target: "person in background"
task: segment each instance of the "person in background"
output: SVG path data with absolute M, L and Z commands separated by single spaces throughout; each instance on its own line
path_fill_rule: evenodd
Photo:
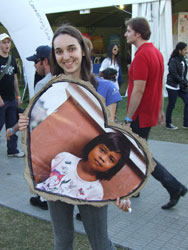
M 86 43 L 90 54 L 91 62 L 91 72 L 93 72 L 93 63 L 92 59 L 93 47 L 92 41 L 87 37 L 84 36 L 84 39 Z
M 186 78 L 187 72 L 187 64 L 185 58 L 187 51 L 187 44 L 183 42 L 179 42 L 176 46 L 171 55 L 168 64 L 168 68 L 169 72 L 167 76 L 166 87 L 168 94 L 168 105 L 166 111 L 166 128 L 173 130 L 175 130 L 179 128 L 175 126 L 172 123 L 172 113 L 175 106 L 178 95 L 183 101 L 184 103 L 184 115 L 183 128 L 188 128 L 188 82 Z
M 123 83 L 122 74 L 120 63 L 119 54 L 119 45 L 114 43 L 110 45 L 107 51 L 107 56 L 102 62 L 101 66 L 99 70 L 99 76 L 103 77 L 102 71 L 108 68 L 112 68 L 116 70 L 117 70 L 116 80 L 115 83 L 117 88 L 119 89 L 120 85 Z
M 43 79 L 44 76 L 39 75 L 37 72 L 38 71 L 35 71 L 34 80 L 34 88 L 36 84 L 36 83 Z
M 43 45 L 36 48 L 36 52 L 35 54 L 31 56 L 26 58 L 29 62 L 30 61 L 34 62 L 34 66 L 36 70 L 37 75 L 43 77 L 42 79 L 35 84 L 35 86 L 34 90 L 35 94 L 47 83 L 51 80 L 52 76 L 50 70 L 50 61 L 51 47 L 47 45 Z M 35 196 L 37 197 L 31 197 L 30 200 L 31 205 L 36 206 L 44 210 L 47 210 L 48 208 L 46 200 L 39 196 Z M 8 139 L 19 130 L 19 128 L 18 124 L 15 124 L 14 126 L 10 128 L 6 131 L 6 135 L 7 139 Z
M 110 71 L 117 71 L 113 69 L 109 69 L 104 71 L 107 73 L 102 75 L 104 76 L 103 78 L 99 77 L 96 77 L 98 84 L 96 89 L 98 93 L 104 97 L 106 105 L 110 111 L 111 115 L 111 120 L 113 120 L 114 122 L 117 107 L 118 103 L 122 100 L 122 98 L 117 88 L 114 84 L 114 77 L 112 81 L 112 75 L 109 74 L 109 70 Z M 91 41 L 91 40 L 86 37 L 84 37 L 84 39 L 88 48 L 90 56 L 93 49 L 93 45 Z M 91 73 L 92 71 L 92 60 L 91 62 Z M 106 72 L 107 70 L 108 72 Z M 108 73 L 108 77 L 107 76 Z M 109 79 L 107 78 L 109 77 Z
M 102 78 L 107 79 L 105 80 L 109 80 L 115 82 L 116 80 L 117 70 L 112 68 L 106 68 L 105 70 L 101 71 Z
M 34 65 L 36 69 L 36 71 L 38 75 L 44 77 L 36 83 L 34 90 L 35 94 L 39 91 L 40 91 L 43 86 L 48 82 L 51 80 L 52 76 L 50 72 L 50 56 L 51 50 L 50 46 L 46 45 L 43 45 L 36 48 L 36 54 L 26 58 L 29 62 L 30 61 L 34 62 Z
M 36 69 L 37 74 L 43 78 L 36 83 L 34 88 L 34 92 L 35 94 L 39 91 L 40 91 L 42 87 L 44 87 L 46 83 L 47 83 L 51 80 L 52 76 L 50 70 L 50 63 L 51 47 L 47 45 L 43 45 L 36 48 L 36 52 L 35 54 L 31 56 L 26 58 L 29 62 L 30 61 L 34 62 L 34 65 Z M 31 197 L 30 200 L 31 205 L 36 206 L 44 210 L 47 210 L 48 208 L 47 201 L 38 195 L 35 197 Z
M 145 18 L 139 17 L 126 21 L 127 30 L 124 36 L 126 37 L 128 43 L 136 46 L 137 50 L 134 58 L 130 66 L 129 71 L 128 98 L 127 113 L 125 119 L 125 123 L 131 127 L 133 132 L 147 140 L 151 129 L 151 127 L 164 123 L 163 100 L 162 89 L 163 91 L 163 79 L 164 67 L 162 54 L 160 52 L 152 43 L 148 42 L 151 34 L 149 23 Z M 160 164 L 157 160 L 155 160 L 157 164 L 154 170 L 151 174 L 156 180 L 160 181 L 163 186 L 168 192 L 170 196 L 170 201 L 161 208 L 164 209 L 169 209 L 173 207 L 178 203 L 179 199 L 187 193 L 187 188 L 183 185 L 173 176 L 169 173 L 165 167 Z
M 17 106 L 21 105 L 21 98 L 19 89 L 17 76 L 18 70 L 15 58 L 9 55 L 10 50 L 11 46 L 11 40 L 10 36 L 5 33 L 0 34 L 0 132 L 5 124 L 6 129 L 10 128 L 17 123 Z M 24 153 L 19 150 L 17 144 L 18 138 L 16 134 L 12 134 L 9 140 L 7 140 L 7 153 L 8 157 L 23 157 Z

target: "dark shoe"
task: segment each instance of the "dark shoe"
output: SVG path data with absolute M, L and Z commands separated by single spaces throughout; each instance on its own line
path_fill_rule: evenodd
M 169 209 L 175 206 L 178 202 L 181 196 L 183 196 L 187 193 L 188 189 L 184 186 L 182 186 L 177 194 L 173 195 L 171 195 L 170 200 L 167 204 L 161 207 L 163 209 Z
M 136 198 L 140 197 L 140 192 L 136 194 L 131 197 Z
M 176 130 L 179 128 L 175 126 L 171 123 L 168 124 L 166 124 L 166 127 L 167 129 Z
M 38 207 L 44 210 L 48 210 L 48 206 L 46 201 L 41 201 L 40 196 L 36 196 L 38 197 L 31 197 L 30 200 L 31 205 Z
M 80 213 L 77 213 L 76 215 L 76 219 L 80 221 L 82 221 Z

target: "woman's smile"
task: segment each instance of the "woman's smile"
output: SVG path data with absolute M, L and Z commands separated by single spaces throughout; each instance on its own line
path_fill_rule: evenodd
M 63 62 L 64 65 L 69 68 L 72 67 L 72 66 L 74 62 L 75 61 L 71 61 L 67 62 Z

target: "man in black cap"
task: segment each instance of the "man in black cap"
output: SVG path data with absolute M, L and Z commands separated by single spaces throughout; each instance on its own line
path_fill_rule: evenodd
M 33 61 L 36 69 L 36 71 L 38 74 L 39 75 L 44 77 L 44 78 L 36 83 L 34 91 L 35 91 L 35 94 L 49 81 L 51 80 L 52 76 L 50 72 L 50 68 L 49 59 L 50 61 L 51 48 L 47 45 L 43 45 L 36 48 L 36 54 L 26 58 L 29 61 Z
M 43 77 L 41 80 L 36 83 L 34 91 L 35 91 L 35 94 L 47 83 L 51 80 L 52 76 L 50 72 L 50 64 L 49 64 L 51 49 L 48 45 L 43 45 L 36 48 L 36 54 L 26 58 L 29 61 L 33 61 L 38 75 Z M 31 205 L 36 206 L 42 209 L 46 210 L 48 209 L 47 202 L 39 196 L 35 196 L 37 197 L 31 197 L 30 200 Z M 13 130 L 15 134 L 19 129 L 18 125 L 17 124 L 12 128 L 7 130 L 6 135 L 9 139 L 12 134 L 12 132 Z
M 35 94 L 47 83 L 51 80 L 52 76 L 50 72 L 50 66 L 49 59 L 50 61 L 51 48 L 47 45 L 45 46 L 43 45 L 36 48 L 36 54 L 26 58 L 29 61 L 33 61 L 36 69 L 36 71 L 39 76 L 43 76 L 43 78 L 39 81 L 36 84 L 34 90 Z M 36 206 L 37 206 L 40 208 L 45 210 L 48 209 L 47 203 L 42 197 L 38 196 L 34 197 L 31 197 L 30 200 L 31 205 Z

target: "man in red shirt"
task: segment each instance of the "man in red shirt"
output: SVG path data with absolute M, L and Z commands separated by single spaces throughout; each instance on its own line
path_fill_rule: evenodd
M 148 42 L 151 34 L 149 25 L 146 19 L 138 17 L 129 20 L 125 23 L 127 27 L 126 35 L 127 43 L 135 45 L 137 49 L 133 60 L 129 69 L 128 101 L 127 113 L 125 119 L 125 123 L 130 125 L 134 133 L 136 133 L 146 140 L 148 139 L 151 127 L 164 123 L 163 100 L 162 92 L 164 67 L 163 58 L 160 52 L 152 43 Z M 154 178 L 161 182 L 165 189 L 166 188 L 170 195 L 170 199 L 168 203 L 161 208 L 168 209 L 175 206 L 178 202 L 181 196 L 184 196 L 187 192 L 187 188 L 183 185 L 162 166 L 159 162 L 155 160 L 157 164 L 152 174 Z

